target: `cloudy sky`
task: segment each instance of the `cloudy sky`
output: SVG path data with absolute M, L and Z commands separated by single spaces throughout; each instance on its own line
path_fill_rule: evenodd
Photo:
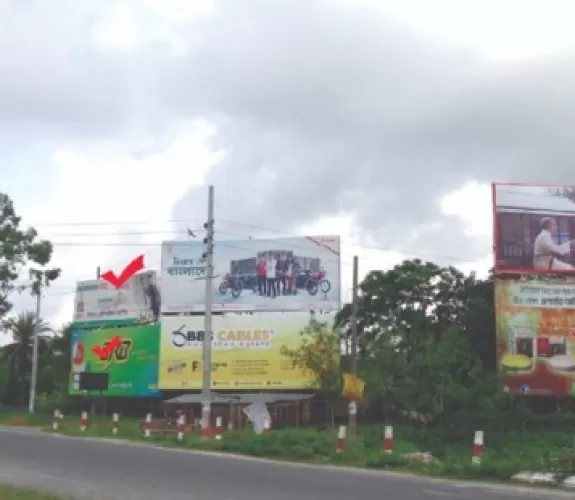
M 571 183 L 575 146 L 571 138 L 575 116 L 575 32 L 572 28 L 575 6 L 571 0 L 419 0 L 105 0 L 94 2 L 59 0 L 0 0 L 0 189 L 12 197 L 26 224 L 33 225 L 56 245 L 54 263 L 64 269 L 62 277 L 45 295 L 43 315 L 56 325 L 71 319 L 74 282 L 95 276 L 97 266 L 119 270 L 131 257 L 145 252 L 148 268 L 158 268 L 160 240 L 184 236 L 185 227 L 200 228 L 206 217 L 206 184 L 216 186 L 216 229 L 222 238 L 338 233 L 343 238 L 344 299 L 349 295 L 352 255 L 359 254 L 362 274 L 373 267 L 385 268 L 407 257 L 420 257 L 485 272 L 490 263 L 491 225 L 489 182 L 498 181 Z M 17 311 L 33 307 L 30 297 L 14 297 Z

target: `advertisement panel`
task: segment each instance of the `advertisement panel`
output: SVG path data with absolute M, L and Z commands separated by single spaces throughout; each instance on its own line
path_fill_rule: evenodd
M 310 313 L 293 312 L 295 313 L 233 314 L 213 316 L 212 361 L 213 365 L 212 388 L 216 390 L 258 390 L 307 389 L 314 388 L 314 375 L 295 366 L 291 360 L 281 354 L 281 348 L 295 349 L 301 345 L 302 339 L 300 333 L 310 320 Z M 163 316 L 161 327 L 159 389 L 200 389 L 202 382 L 202 368 L 203 316 Z M 335 315 L 331 313 L 316 314 L 316 320 L 333 325 Z
M 121 287 L 117 289 L 105 280 L 88 280 L 78 282 L 76 287 L 73 325 L 78 328 L 143 323 L 151 321 L 158 316 L 161 300 L 155 271 L 147 271 L 135 275 Z
M 496 304 L 496 329 L 498 364 L 505 375 L 507 389 L 513 393 L 563 397 L 575 394 L 575 279 L 566 280 L 552 279 L 521 281 L 497 280 L 495 292 Z
M 311 306 L 325 311 L 336 310 L 340 307 L 340 238 L 336 236 L 306 237 L 299 237 L 268 240 L 262 239 L 216 242 L 214 257 L 215 278 L 212 296 L 214 311 L 250 311 L 309 310 Z M 203 311 L 205 306 L 205 262 L 202 258 L 204 242 L 188 241 L 162 243 L 162 313 Z
M 540 274 L 575 272 L 575 187 L 507 184 L 493 184 L 494 238 L 495 268 L 497 272 Z
M 109 382 L 108 389 L 100 394 L 104 396 L 128 396 L 151 397 L 160 395 L 157 385 L 158 377 L 158 361 L 160 328 L 159 324 L 150 324 L 115 328 L 106 328 L 95 330 L 74 330 L 71 337 L 72 352 L 69 392 L 72 396 L 84 394 L 79 388 L 79 373 L 102 373 L 107 372 Z M 114 349 L 107 349 L 111 344 Z

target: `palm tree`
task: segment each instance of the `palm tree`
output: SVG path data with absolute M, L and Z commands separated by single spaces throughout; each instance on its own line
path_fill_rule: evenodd
M 32 360 L 32 348 L 35 331 L 38 325 L 40 349 L 46 345 L 47 333 L 52 331 L 48 324 L 40 319 L 38 324 L 35 313 L 31 312 L 24 312 L 15 317 L 10 318 L 2 322 L 2 328 L 4 333 L 12 336 L 12 342 L 0 349 L 0 355 L 6 362 L 8 369 L 8 385 L 6 389 L 6 398 L 16 404 L 24 404 L 26 397 L 26 388 L 29 384 Z

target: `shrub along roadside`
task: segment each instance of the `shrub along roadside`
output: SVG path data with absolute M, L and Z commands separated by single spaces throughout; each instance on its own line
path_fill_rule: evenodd
M 250 429 L 224 433 L 224 439 L 203 441 L 195 434 L 187 434 L 183 442 L 178 442 L 175 436 L 144 438 L 139 428 L 139 421 L 132 419 L 121 419 L 119 435 L 113 436 L 111 418 L 97 418 L 90 420 L 90 426 L 84 434 L 79 430 L 79 416 L 69 414 L 61 422 L 58 432 L 70 436 L 87 436 L 147 441 L 157 445 L 226 452 L 265 458 L 324 464 L 337 464 L 375 469 L 396 470 L 443 477 L 505 480 L 522 471 L 534 471 L 551 472 L 561 479 L 575 474 L 575 450 L 571 447 L 572 435 L 567 431 L 520 431 L 502 436 L 486 434 L 486 452 L 480 466 L 471 465 L 472 435 L 467 442 L 448 442 L 445 446 L 437 440 L 432 429 L 417 429 L 405 426 L 394 427 L 394 454 L 382 454 L 382 428 L 378 426 L 360 426 L 356 441 L 347 440 L 343 453 L 336 453 L 336 432 L 304 428 L 277 429 L 265 436 L 255 435 Z M 41 420 L 34 416 L 29 422 L 26 415 L 13 414 L 8 417 L 0 415 L 0 423 L 14 422 L 18 425 L 36 424 Z M 412 454 L 431 451 L 435 460 L 425 461 Z M 51 420 L 44 416 L 41 427 L 51 432 Z M 430 450 L 429 443 L 435 445 Z

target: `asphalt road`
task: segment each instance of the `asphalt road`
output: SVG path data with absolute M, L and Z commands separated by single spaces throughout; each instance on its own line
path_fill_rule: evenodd
M 0 428 L 0 482 L 68 494 L 79 499 L 104 500 L 321 500 L 387 499 L 426 500 L 450 499 L 457 500 L 492 500 L 573 498 L 573 494 L 524 488 L 453 482 L 368 471 L 285 464 L 239 457 L 155 448 L 148 445 L 55 436 L 32 430 Z

